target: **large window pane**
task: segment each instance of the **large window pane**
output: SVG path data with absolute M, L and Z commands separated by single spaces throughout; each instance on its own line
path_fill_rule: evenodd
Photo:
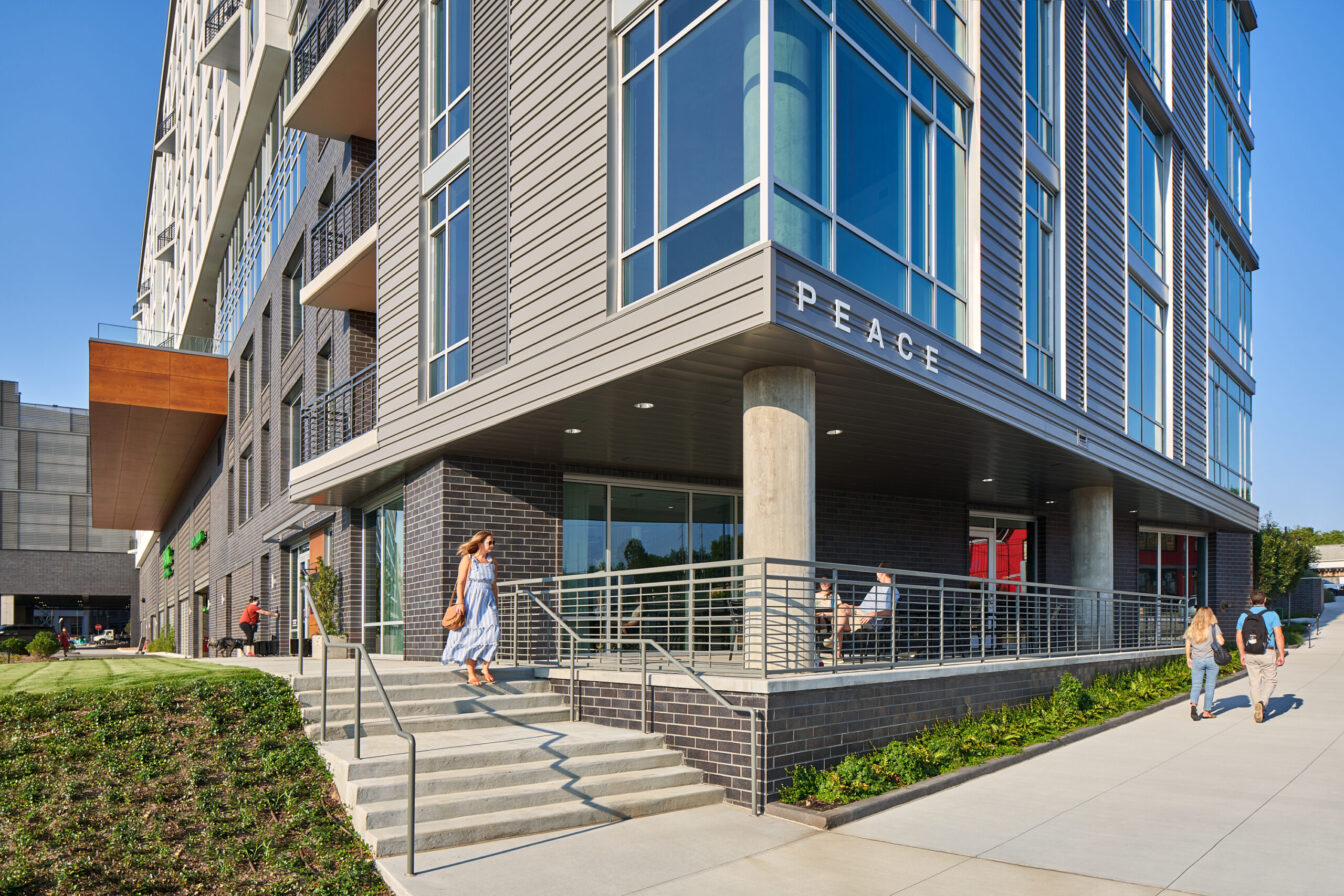
M 906 267 L 893 257 L 842 226 L 836 234 L 836 272 L 872 293 L 898 310 L 906 311 Z
M 774 239 L 781 245 L 804 256 L 824 267 L 830 267 L 830 219 L 802 201 L 792 196 L 782 189 L 777 189 L 774 216 Z
M 884 69 L 886 73 L 903 85 L 906 81 L 907 53 L 881 25 L 873 19 L 857 0 L 839 0 L 836 11 L 837 21 L 842 30 Z
M 837 46 L 837 210 L 840 216 L 896 252 L 905 253 L 905 199 L 904 192 L 906 99 L 896 87 L 847 45 Z
M 759 239 L 759 195 L 757 190 L 753 190 L 686 224 L 660 240 L 660 288 L 695 272 Z
M 565 575 L 600 572 L 606 569 L 606 486 L 602 484 L 578 482 L 565 482 L 563 491 L 562 568 Z
M 774 67 L 774 101 L 773 142 L 775 176 L 795 190 L 824 205 L 828 203 L 830 173 L 829 140 L 830 125 L 829 28 L 798 0 L 778 0 L 775 8 Z
M 611 490 L 611 561 L 613 570 L 630 570 L 688 563 L 688 493 L 682 492 L 613 486 Z
M 664 52 L 661 58 L 660 141 L 660 227 L 670 226 L 759 175 L 760 113 L 759 7 L 747 0 L 733 0 Z M 666 19 L 669 7 L 665 4 L 662 11 Z
M 965 149 L 954 142 L 948 133 L 938 130 L 936 143 L 937 197 L 937 264 L 936 273 L 939 279 L 958 290 L 965 289 L 965 265 L 966 261 L 965 230 Z
M 623 116 L 623 131 L 624 155 L 622 172 L 623 216 L 624 227 L 622 248 L 629 248 L 652 236 L 654 227 L 654 212 L 653 208 L 655 163 L 654 138 L 654 70 L 649 66 L 624 85 Z

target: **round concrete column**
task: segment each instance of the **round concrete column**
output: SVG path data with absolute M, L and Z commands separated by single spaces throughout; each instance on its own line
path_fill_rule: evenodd
M 815 663 L 815 623 L 811 564 L 815 559 L 815 373 L 800 367 L 770 367 L 747 372 L 743 385 L 743 537 L 745 558 L 771 557 L 804 562 L 770 567 L 763 581 L 749 582 L 745 603 L 745 642 L 747 663 L 752 669 L 810 666 Z
M 1078 608 L 1076 617 L 1080 650 L 1114 647 L 1114 617 L 1110 591 L 1114 586 L 1114 497 L 1112 487 L 1088 487 L 1071 490 L 1070 495 L 1071 537 L 1071 585 L 1096 593 L 1094 601 Z

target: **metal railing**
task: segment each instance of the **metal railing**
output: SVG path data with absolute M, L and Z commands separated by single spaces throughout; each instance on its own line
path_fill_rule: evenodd
M 172 112 L 165 112 L 158 122 L 156 127 L 155 144 L 160 143 L 173 129 L 175 125 L 175 120 Z
M 362 644 L 333 640 L 328 637 L 320 615 L 316 611 L 310 596 L 304 593 L 305 614 L 310 614 L 317 625 L 322 646 L 321 669 L 320 742 L 325 743 L 327 738 L 328 676 L 328 658 L 332 648 L 357 652 L 354 673 L 353 755 L 356 760 L 361 759 L 362 731 L 362 666 L 367 661 L 375 688 L 386 712 L 394 734 L 407 742 L 407 875 L 414 875 L 415 835 L 415 787 L 417 764 L 417 750 L 415 736 L 403 728 L 375 666 Z M 303 676 L 303 652 L 301 644 L 298 653 L 298 674 Z
M 505 634 L 500 656 L 519 662 L 555 664 L 564 656 L 554 624 L 526 607 L 531 591 L 590 647 L 576 653 L 573 661 L 586 668 L 630 669 L 635 659 L 623 639 L 647 638 L 695 669 L 758 677 L 788 674 L 832 673 L 852 669 L 1105 654 L 1181 647 L 1192 607 L 1188 598 L 1111 590 L 1100 591 L 1010 579 L 989 579 L 769 558 L 549 577 L 501 583 L 499 589 Z M 829 595 L 818 598 L 822 580 L 831 582 Z M 892 576 L 890 587 L 878 582 L 877 574 Z
M 156 253 L 161 253 L 174 241 L 174 225 L 170 223 L 157 235 L 156 242 Z
M 142 297 L 147 296 L 151 290 L 151 280 L 146 277 L 139 285 L 137 296 Z
M 228 21 L 241 8 L 241 0 L 221 0 L 210 13 L 205 22 L 205 38 L 207 45 L 223 29 Z
M 375 362 L 340 385 L 303 406 L 300 412 L 301 427 L 300 446 L 301 462 L 306 462 L 373 429 L 377 422 L 377 366 Z
M 375 223 L 377 214 L 376 183 L 376 160 L 355 181 L 313 226 L 309 236 L 310 268 L 314 277 L 350 246 Z
M 293 90 L 297 93 L 342 29 L 361 0 L 328 0 L 322 6 L 312 24 L 295 46 L 293 53 Z
M 203 354 L 224 355 L 228 353 L 229 346 L 228 342 L 207 337 L 191 336 L 169 331 L 153 330 L 136 326 L 105 323 L 98 323 L 96 339 L 149 347 L 194 352 Z
M 520 591 L 554 625 L 561 640 L 567 639 L 569 648 L 569 684 L 568 697 L 572 721 L 579 721 L 580 702 L 577 695 L 577 669 L 576 656 L 577 644 L 581 642 L 638 648 L 640 657 L 640 687 L 641 725 L 645 733 L 652 733 L 652 722 L 649 711 L 649 678 L 648 653 L 650 649 L 659 654 L 666 665 L 688 677 L 720 705 L 738 715 L 747 715 L 750 720 L 751 766 L 751 806 L 754 814 L 759 815 L 763 812 L 758 761 L 761 751 L 760 734 L 763 723 L 759 710 L 730 703 L 695 670 L 682 663 L 654 639 L 618 635 L 611 639 L 580 635 L 558 614 L 526 587 Z M 558 655 L 563 653 L 564 643 L 557 644 Z

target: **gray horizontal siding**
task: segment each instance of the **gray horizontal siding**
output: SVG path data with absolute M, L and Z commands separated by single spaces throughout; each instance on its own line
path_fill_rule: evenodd
M 1073 407 L 1083 410 L 1086 385 L 1085 377 L 1086 339 L 1086 201 L 1087 197 L 1085 121 L 1083 106 L 1085 95 L 1085 62 L 1083 34 L 1087 8 L 1085 3 L 1073 2 L 1064 5 L 1062 53 L 1064 76 L 1062 155 L 1062 178 L 1064 186 L 1062 209 L 1063 228 L 1065 325 L 1061 333 L 1067 375 L 1065 399 Z
M 1205 43 L 1206 26 L 1203 3 L 1185 1 L 1171 3 L 1172 42 L 1172 109 L 1175 126 L 1191 154 L 1201 158 L 1205 140 L 1205 85 L 1207 74 Z
M 1185 231 L 1183 277 L 1187 319 L 1185 335 L 1186 464 L 1199 475 L 1205 475 L 1207 471 L 1208 432 L 1207 419 L 1207 364 L 1208 342 L 1207 326 L 1208 304 L 1207 216 L 1206 199 L 1202 182 L 1196 178 L 1186 178 L 1184 183 L 1183 226 Z

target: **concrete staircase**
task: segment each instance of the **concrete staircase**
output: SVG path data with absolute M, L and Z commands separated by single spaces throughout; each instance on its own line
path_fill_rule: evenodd
M 408 663 L 379 672 L 403 727 L 417 740 L 416 851 L 581 826 L 721 802 L 723 789 L 702 783 L 701 771 L 685 766 L 680 753 L 663 747 L 661 736 L 569 720 L 569 707 L 528 669 L 495 669 L 495 685 L 470 686 L 463 673 L 427 664 L 422 669 Z M 378 858 L 406 853 L 406 742 L 396 736 L 367 673 L 363 680 L 361 760 L 353 757 L 354 678 L 348 662 L 341 662 L 342 674 L 328 676 L 327 744 L 318 744 L 355 824 Z M 321 678 L 311 674 L 292 680 L 309 737 L 319 738 Z

